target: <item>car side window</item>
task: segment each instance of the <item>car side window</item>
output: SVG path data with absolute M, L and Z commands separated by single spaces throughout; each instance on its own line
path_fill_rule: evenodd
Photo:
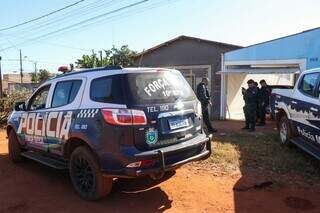
M 300 82 L 299 89 L 301 92 L 307 95 L 315 97 L 316 96 L 315 92 L 319 77 L 319 73 L 310 73 L 312 74 L 308 74 L 304 75 L 302 81 Z
M 41 88 L 35 93 L 33 97 L 32 96 L 28 105 L 28 110 L 35 110 L 44 109 L 46 105 L 47 98 L 50 87 L 50 85 L 47 85 Z
M 108 102 L 112 101 L 112 78 L 110 77 L 106 77 L 102 78 L 94 79 L 91 84 L 90 91 L 90 97 L 93 101 L 102 102 Z
M 117 75 L 107 76 L 97 78 L 92 80 L 90 86 L 90 98 L 92 101 L 106 103 L 120 104 L 124 104 L 125 102 L 123 84 L 123 78 L 126 77 L 122 74 Z
M 75 98 L 78 92 L 82 82 L 81 80 L 73 80 L 71 81 L 66 81 L 58 82 L 55 87 L 52 100 L 51 107 L 58 107 L 66 105 L 74 101 Z

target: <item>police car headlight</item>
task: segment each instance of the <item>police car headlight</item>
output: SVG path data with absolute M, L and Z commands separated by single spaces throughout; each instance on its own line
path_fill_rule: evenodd
M 195 113 L 197 117 L 202 117 L 202 109 L 201 104 L 198 100 L 195 106 Z

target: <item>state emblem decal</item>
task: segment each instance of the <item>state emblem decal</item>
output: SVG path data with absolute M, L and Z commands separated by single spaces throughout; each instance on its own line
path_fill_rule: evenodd
M 158 132 L 157 130 L 153 128 L 149 128 L 146 132 L 146 140 L 147 144 L 151 145 L 155 144 L 158 140 Z

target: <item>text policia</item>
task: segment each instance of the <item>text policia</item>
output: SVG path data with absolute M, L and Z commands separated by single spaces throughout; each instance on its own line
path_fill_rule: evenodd
M 19 126 L 17 132 L 19 134 L 23 134 L 39 136 L 45 137 L 44 136 L 50 137 L 67 140 L 68 138 L 69 130 L 71 125 L 72 111 L 68 111 L 66 112 L 59 112 L 27 113 L 23 113 L 20 120 Z

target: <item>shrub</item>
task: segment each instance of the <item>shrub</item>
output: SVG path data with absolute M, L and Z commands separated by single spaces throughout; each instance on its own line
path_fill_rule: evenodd
M 12 94 L 2 98 L 1 100 L 0 98 L 0 127 L 4 127 L 6 125 L 8 116 L 9 116 L 12 111 L 13 111 L 15 103 L 17 102 L 24 101 L 31 95 L 32 91 L 30 90 L 24 89 L 20 89 L 22 90 L 17 90 L 12 93 Z

